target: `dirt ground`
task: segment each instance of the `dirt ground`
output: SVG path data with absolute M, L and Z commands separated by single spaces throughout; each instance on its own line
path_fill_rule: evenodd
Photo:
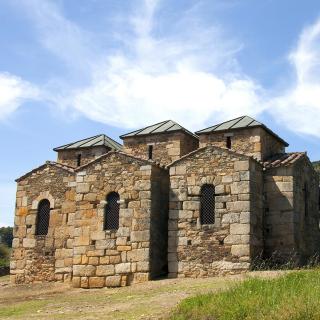
M 275 277 L 281 272 L 253 272 L 242 275 L 201 279 L 165 279 L 121 288 L 85 289 L 76 289 L 64 284 L 53 283 L 13 286 L 9 282 L 9 277 L 0 277 L 0 319 L 89 319 L 110 319 L 114 320 L 147 319 L 163 319 L 167 317 L 172 309 L 184 298 L 202 293 L 213 292 L 226 289 L 236 282 L 252 276 L 265 277 Z

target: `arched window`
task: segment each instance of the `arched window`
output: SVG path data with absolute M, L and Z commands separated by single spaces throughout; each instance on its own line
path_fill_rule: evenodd
M 201 224 L 214 224 L 215 222 L 215 189 L 213 185 L 209 184 L 204 184 L 201 189 L 200 200 L 200 220 Z
M 50 215 L 50 204 L 49 200 L 45 199 L 41 200 L 38 206 L 37 218 L 36 231 L 36 235 L 47 235 L 48 231 Z
M 115 230 L 119 228 L 119 212 L 120 208 L 119 201 L 120 198 L 118 193 L 116 192 L 112 192 L 107 195 L 106 199 L 107 203 L 105 207 L 104 218 L 104 229 L 107 230 Z

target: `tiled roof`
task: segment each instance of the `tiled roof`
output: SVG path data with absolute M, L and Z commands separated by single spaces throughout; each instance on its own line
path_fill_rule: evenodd
M 242 116 L 235 119 L 230 120 L 213 126 L 200 130 L 195 133 L 198 135 L 203 134 L 207 134 L 213 132 L 220 132 L 239 129 L 258 127 L 262 127 L 263 128 L 268 132 L 279 140 L 286 146 L 288 146 L 288 143 L 281 138 L 270 129 L 267 127 L 262 123 L 248 116 Z
M 86 148 L 90 147 L 99 146 L 105 146 L 110 148 L 113 150 L 120 150 L 122 149 L 122 145 L 112 139 L 104 134 L 100 134 L 95 136 L 84 139 L 64 145 L 53 149 L 54 151 L 58 151 L 72 149 Z
M 178 131 L 182 131 L 196 138 L 198 138 L 198 137 L 177 123 L 171 120 L 167 120 L 135 131 L 134 131 L 120 136 L 121 139 L 128 137 L 141 136 L 153 134 L 164 133 L 169 133 Z
M 285 167 L 290 166 L 293 164 L 302 157 L 306 155 L 306 153 L 302 152 L 295 152 L 291 153 L 279 154 L 272 157 L 266 161 L 263 162 L 263 166 L 267 169 L 280 167 L 284 166 Z

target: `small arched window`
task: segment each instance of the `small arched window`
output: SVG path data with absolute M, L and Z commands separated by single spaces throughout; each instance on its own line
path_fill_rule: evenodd
M 200 220 L 201 224 L 214 224 L 215 222 L 215 189 L 213 185 L 209 184 L 206 184 L 202 186 L 200 196 Z
M 38 206 L 37 218 L 36 231 L 36 235 L 47 235 L 48 231 L 50 215 L 50 204 L 49 200 L 45 199 L 41 200 Z
M 107 195 L 106 199 L 107 203 L 105 207 L 104 218 L 104 229 L 107 230 L 117 230 L 119 227 L 119 212 L 120 208 L 119 201 L 120 197 L 118 193 L 116 192 L 112 192 Z

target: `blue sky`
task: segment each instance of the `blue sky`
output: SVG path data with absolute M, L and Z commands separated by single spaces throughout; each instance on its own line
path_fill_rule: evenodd
M 0 165 L 0 225 L 12 225 L 15 199 L 15 178 L 49 160 L 55 160 L 56 154 L 52 151 L 53 147 L 101 133 L 105 133 L 115 139 L 120 135 L 133 129 L 171 118 L 191 130 L 196 130 L 245 114 L 249 115 L 263 122 L 290 143 L 289 151 L 307 151 L 312 160 L 320 159 L 319 137 L 320 131 L 320 1 L 276 0 L 257 1 L 253 0 L 120 0 L 0 0 L 0 141 L 1 152 Z

